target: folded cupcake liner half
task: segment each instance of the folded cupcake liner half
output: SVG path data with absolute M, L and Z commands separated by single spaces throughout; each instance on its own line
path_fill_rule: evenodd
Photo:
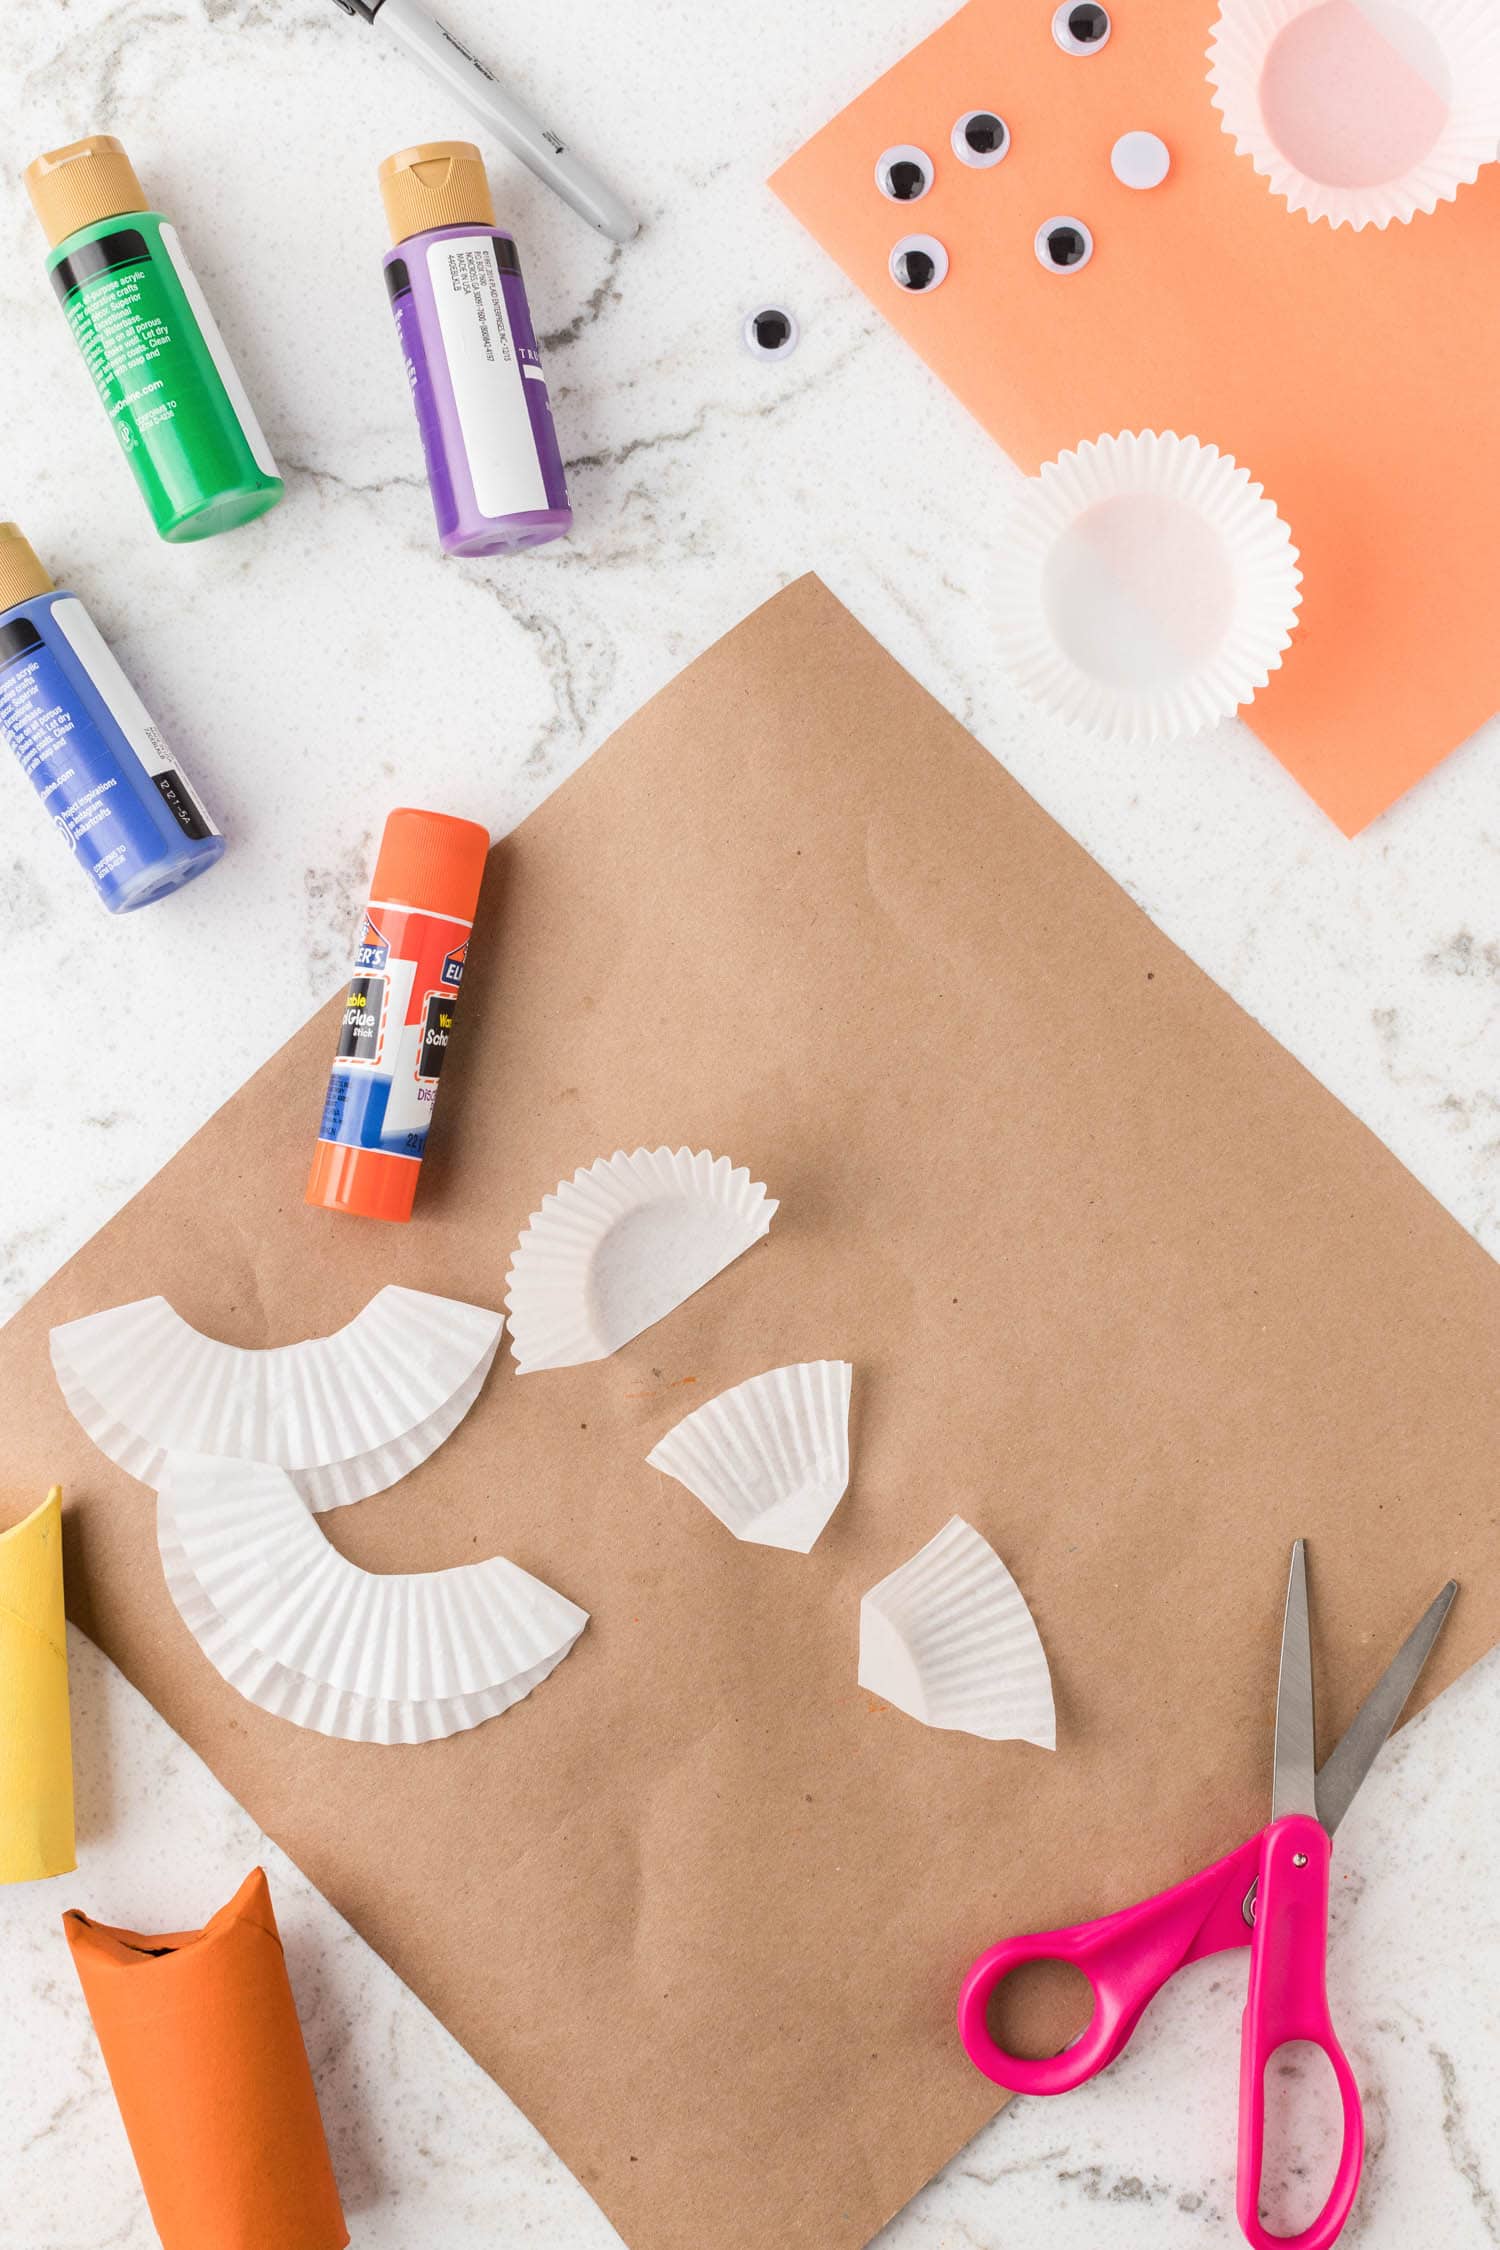
M 859 1684 L 924 1724 L 995 1740 L 1020 1739 L 1051 1751 L 1056 1743 L 1055 1712 L 1048 1665 L 1036 1627 L 1020 1590 L 991 1544 L 956 1514 L 924 1548 L 865 1595 L 861 1607 Z
M 694 1410 L 662 1438 L 648 1456 L 648 1463 L 672 1476 L 702 1501 L 739 1540 L 804 1553 L 809 1552 L 847 1489 L 849 1478 L 849 1414 L 853 1371 L 850 1363 L 825 1361 L 784 1366 L 749 1379 Z
M 587 1613 L 502 1556 L 431 1573 L 381 1575 L 363 1571 L 331 1547 L 284 1471 L 271 1466 L 178 1456 L 158 1496 L 158 1544 L 169 1589 L 180 1614 L 213 1665 L 247 1700 L 294 1723 L 346 1739 L 392 1743 L 435 1739 L 478 1724 L 520 1701 L 564 1659 L 587 1622 Z
M 452 1432 L 477 1397 L 499 1346 L 504 1317 L 495 1311 L 392 1285 L 382 1289 L 346 1327 L 329 1336 L 262 1350 L 225 1345 L 194 1330 L 160 1296 L 121 1306 L 55 1328 L 51 1333 L 52 1364 L 70 1409 L 100 1450 L 138 1480 L 157 1487 L 175 1454 L 270 1462 L 290 1472 L 306 1502 L 319 1512 L 384 1490 L 421 1464 Z
M 1355 230 L 1407 222 L 1454 198 L 1495 157 L 1500 138 L 1500 13 L 1490 0 L 1223 0 L 1208 49 L 1209 77 L 1225 131 L 1291 211 Z
M 445 1699 L 394 1701 L 357 1695 L 305 1677 L 262 1655 L 226 1622 L 194 1581 L 168 1531 L 161 1531 L 161 1554 L 176 1607 L 206 1656 L 223 1678 L 251 1703 L 292 1724 L 332 1738 L 385 1746 L 422 1744 L 467 1731 L 510 1709 L 540 1685 L 571 1651 L 571 1642 L 538 1666 L 487 1691 Z
M 32 1881 L 68 1872 L 76 1866 L 73 1781 L 61 1535 L 61 1490 L 56 1486 L 29 1516 L 0 1536 L 0 1884 Z
M 74 1909 L 63 1916 L 64 1930 L 163 2250 L 342 2250 L 349 2241 L 266 1879 L 259 1868 L 201 1930 L 156 1934 L 107 1926 Z
M 603 1359 L 671 1312 L 766 1234 L 778 1206 L 744 1168 L 734 1168 L 727 1157 L 662 1148 L 601 1158 L 546 1197 L 520 1238 L 507 1279 L 506 1303 L 518 1372 L 578 1365 Z

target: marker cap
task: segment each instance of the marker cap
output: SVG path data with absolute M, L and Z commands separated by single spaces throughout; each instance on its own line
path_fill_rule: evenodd
M 108 135 L 95 135 L 41 155 L 26 168 L 24 181 L 34 209 L 51 246 L 55 247 L 78 229 L 115 216 L 149 209 L 144 189 L 119 139 Z
M 456 140 L 415 145 L 386 158 L 379 167 L 380 188 L 394 245 L 418 234 L 454 225 L 496 226 L 494 207 L 482 157 L 476 145 Z
M 17 604 L 55 590 L 55 583 L 16 524 L 6 521 L 0 523 L 0 612 L 7 611 Z

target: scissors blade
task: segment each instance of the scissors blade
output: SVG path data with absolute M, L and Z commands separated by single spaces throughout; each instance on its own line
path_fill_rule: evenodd
M 1276 1709 L 1272 1802 L 1272 1822 L 1292 1813 L 1316 1816 L 1314 1693 L 1304 1543 L 1300 1538 L 1293 1545 L 1282 1638 Z
M 1403 1710 L 1437 1638 L 1458 1588 L 1451 1579 L 1435 1598 L 1377 1682 L 1316 1777 L 1317 1815 L 1331 1836 L 1348 1809 Z

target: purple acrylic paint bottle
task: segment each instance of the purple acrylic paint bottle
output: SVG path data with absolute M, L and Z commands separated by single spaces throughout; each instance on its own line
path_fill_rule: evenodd
M 446 142 L 419 145 L 385 159 L 378 172 L 394 246 L 383 265 L 407 365 L 442 547 L 448 553 L 475 555 L 515 551 L 561 537 L 572 525 L 563 468 L 514 240 L 497 226 L 482 158 L 472 143 Z

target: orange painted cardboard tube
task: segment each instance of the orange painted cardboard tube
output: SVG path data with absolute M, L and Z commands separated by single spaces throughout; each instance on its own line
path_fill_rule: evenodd
M 202 1930 L 153 1936 L 99 1924 L 75 1909 L 63 1915 L 64 1928 L 163 2250 L 341 2250 L 349 2242 L 265 1875 L 258 1867 Z

